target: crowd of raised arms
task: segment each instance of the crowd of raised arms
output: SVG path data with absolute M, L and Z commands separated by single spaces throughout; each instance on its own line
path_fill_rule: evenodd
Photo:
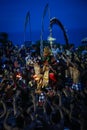
M 0 50 L 0 130 L 43 130 L 47 129 L 52 130 L 87 130 L 87 48 L 84 48 L 79 54 L 78 49 L 73 50 L 72 48 L 64 49 L 61 45 L 58 49 L 55 44 L 51 48 L 47 46 L 43 48 L 43 54 L 41 55 L 36 51 L 31 51 L 29 47 L 24 46 L 18 47 L 10 43 L 6 46 L 2 46 Z

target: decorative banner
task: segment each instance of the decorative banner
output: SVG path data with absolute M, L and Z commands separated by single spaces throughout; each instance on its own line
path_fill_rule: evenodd
M 48 3 L 47 3 L 44 9 L 43 15 L 42 17 L 42 21 L 41 25 L 42 23 L 41 28 L 41 35 L 40 48 L 40 53 L 42 57 L 43 51 L 43 38 L 44 26 L 44 18 L 46 14 L 47 10 L 48 12 L 48 7 L 49 7 Z M 49 18 L 50 16 L 50 10 L 49 12 Z
M 28 11 L 26 15 L 25 21 L 24 30 L 26 30 L 27 25 L 30 19 L 30 12 Z
M 26 29 L 29 22 L 30 25 L 30 42 L 31 40 L 31 30 L 30 17 L 30 12 L 28 11 L 26 15 L 24 26 L 24 43 L 25 41 L 25 37 Z

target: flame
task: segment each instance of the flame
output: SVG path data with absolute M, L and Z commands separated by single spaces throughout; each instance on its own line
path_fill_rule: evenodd
M 19 74 L 16 75 L 17 78 L 20 78 L 23 77 Z

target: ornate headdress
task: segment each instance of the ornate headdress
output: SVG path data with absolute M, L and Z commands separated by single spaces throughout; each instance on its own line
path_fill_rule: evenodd
M 44 48 L 43 55 L 46 56 L 50 55 L 51 53 L 51 51 L 49 47 L 48 46 Z

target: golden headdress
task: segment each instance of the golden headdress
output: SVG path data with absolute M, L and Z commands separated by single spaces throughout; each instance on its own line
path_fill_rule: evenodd
M 45 47 L 43 52 L 43 56 L 47 56 L 51 54 L 51 51 L 49 47 L 47 47 L 49 46 Z

